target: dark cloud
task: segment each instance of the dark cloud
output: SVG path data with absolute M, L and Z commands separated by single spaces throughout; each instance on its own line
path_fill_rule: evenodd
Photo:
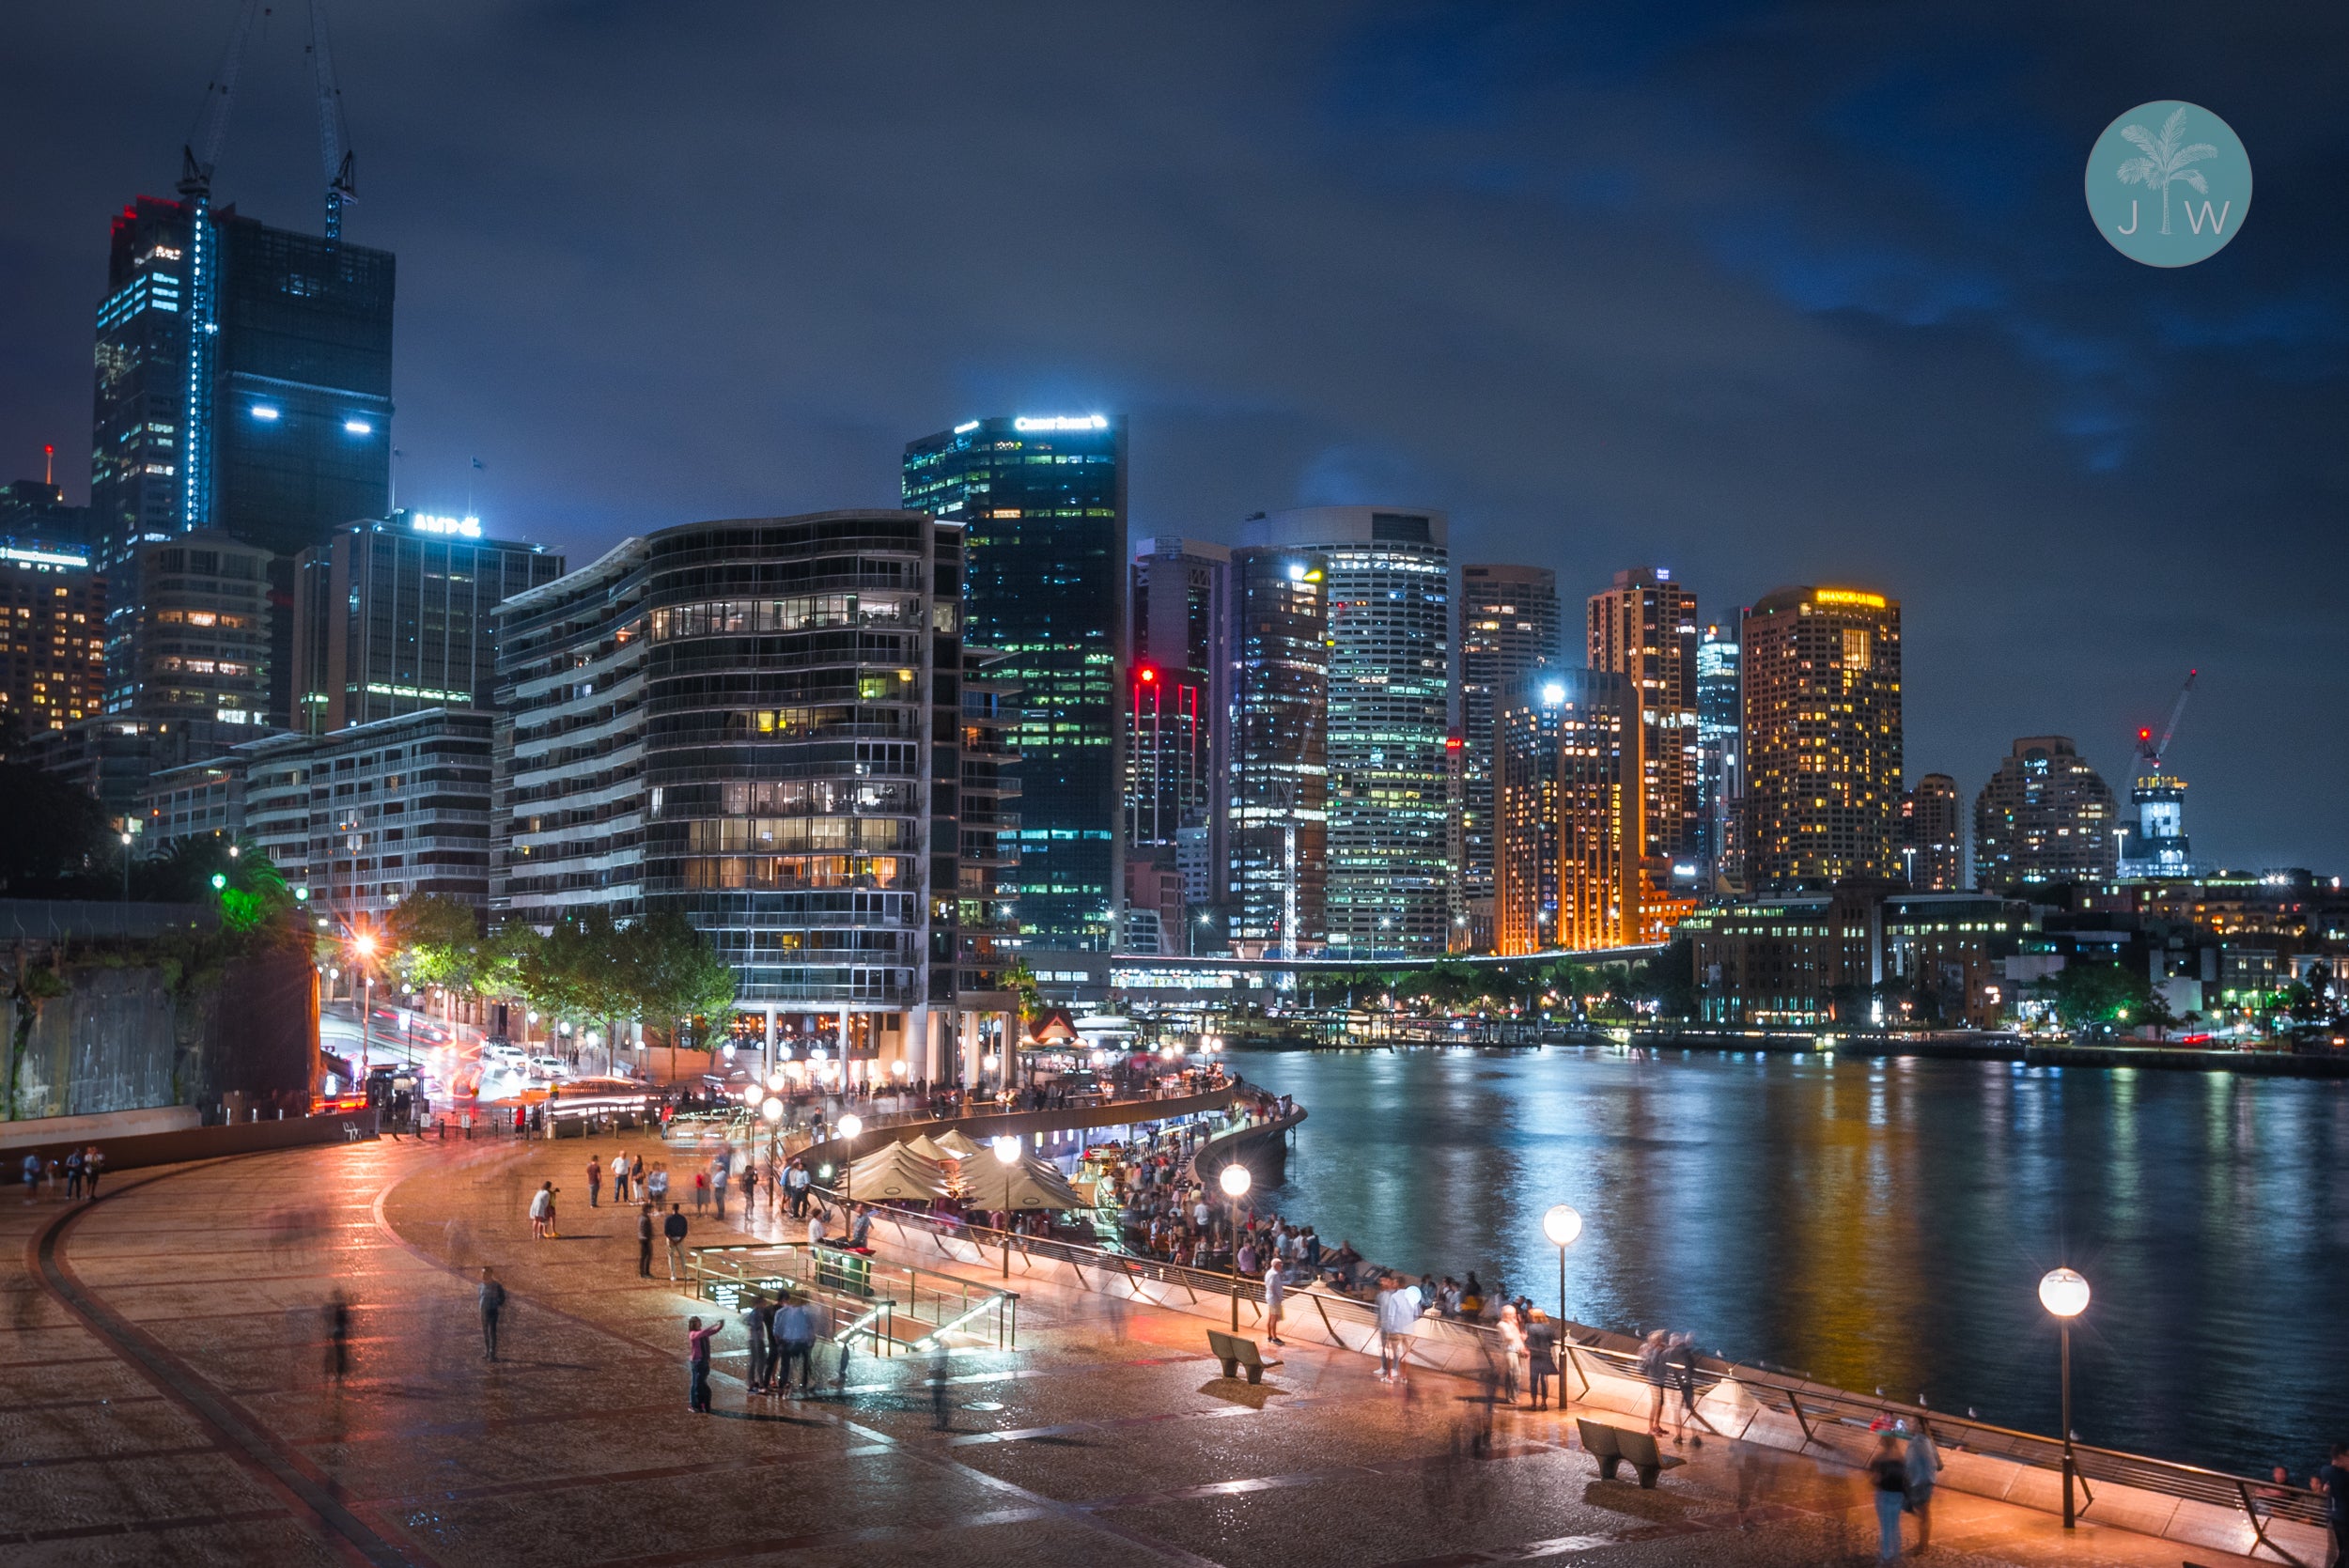
M 2349 566 L 2341 537 L 2349 307 L 2341 282 L 2342 17 L 2306 6 L 1310 5 L 817 7 L 337 1 L 335 39 L 362 182 L 350 233 L 400 253 L 397 438 L 409 497 L 446 496 L 483 457 L 482 505 L 506 529 L 590 556 L 628 530 L 699 516 L 891 501 L 901 442 L 978 412 L 1053 405 L 1131 413 L 1135 529 L 1232 536 L 1246 512 L 1301 502 L 1391 499 L 1448 507 L 1461 556 L 1543 561 L 1581 592 L 1634 561 L 1674 566 L 1720 613 L 1786 581 L 1868 581 L 1906 602 L 1910 763 L 1978 785 L 2015 735 L 2068 731 L 2118 784 L 2135 724 L 2158 718 L 2189 663 L 2205 673 L 2178 749 L 2198 847 L 2239 865 L 2349 862 L 2335 782 L 2349 767 L 2330 676 Z M 0 380 L 0 441 L 75 448 L 87 427 L 89 315 L 102 285 L 104 215 L 135 191 L 163 192 L 234 5 L 119 1 L 28 11 L 0 66 L 0 268 L 14 304 Z M 2201 267 L 2164 273 L 2125 262 L 2091 231 L 2079 194 L 2086 148 L 2115 114 L 2169 96 L 2225 114 L 2250 148 L 2260 185 L 2245 238 Z M 221 168 L 220 192 L 272 222 L 308 224 L 318 207 L 301 5 L 276 0 Z

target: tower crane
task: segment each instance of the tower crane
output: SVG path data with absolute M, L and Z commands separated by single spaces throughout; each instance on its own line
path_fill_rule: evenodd
M 2199 675 L 2197 669 L 2190 671 L 2174 703 L 2158 741 L 2155 741 L 2151 728 L 2141 727 L 2138 733 L 2138 749 L 2143 775 L 2157 775 Z
M 318 88 L 320 147 L 325 180 L 325 237 L 332 241 L 339 239 L 343 205 L 355 199 L 355 160 L 349 142 L 340 92 L 334 71 L 322 0 L 310 0 L 311 41 L 309 47 Z
M 180 435 L 183 528 L 196 529 L 209 523 L 211 505 L 211 392 L 216 355 L 219 262 L 209 208 L 212 174 L 226 136 L 239 78 L 256 18 L 264 13 L 259 0 L 245 0 L 218 71 L 207 86 L 204 102 L 183 150 L 183 170 L 178 188 L 186 204 L 189 230 L 187 264 L 191 341 L 184 362 Z

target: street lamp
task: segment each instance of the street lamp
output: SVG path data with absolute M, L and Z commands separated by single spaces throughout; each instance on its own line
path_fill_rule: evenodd
M 1565 1343 L 1567 1316 L 1566 1308 L 1565 1269 L 1566 1250 L 1578 1239 L 1583 1229 L 1583 1220 L 1578 1210 L 1562 1203 L 1546 1211 L 1542 1223 L 1545 1235 L 1559 1250 L 1559 1317 L 1558 1329 L 1562 1349 Z M 1560 1408 L 1563 1413 L 1568 1395 L 1565 1369 L 1561 1367 L 1559 1388 Z
M 1003 1274 L 1007 1280 L 1009 1271 L 1009 1190 L 1011 1169 L 1019 1158 L 1020 1149 L 1019 1140 L 1011 1135 L 1002 1135 L 991 1141 L 991 1151 L 1003 1172 L 1004 1194 L 1004 1228 L 1003 1237 Z
M 1240 1284 L 1238 1258 L 1239 1244 L 1238 1202 L 1250 1189 L 1252 1179 L 1250 1171 L 1237 1160 L 1223 1168 L 1219 1178 L 1219 1185 L 1231 1202 L 1232 1293 L 1231 1312 L 1231 1327 L 1236 1333 L 1239 1326 L 1238 1313 Z
M 2046 1273 L 2039 1282 L 2038 1293 L 2043 1306 L 2060 1321 L 2061 1348 L 2061 1412 L 2062 1450 L 2062 1527 L 2068 1529 L 2075 1528 L 2076 1514 L 2074 1493 L 2076 1467 L 2072 1431 L 2070 1373 L 2070 1322 L 2086 1309 L 2091 1297 L 2090 1284 L 2079 1273 L 2068 1267 L 2059 1267 Z
M 848 1218 L 851 1197 L 854 1141 L 863 1129 L 862 1119 L 852 1111 L 842 1116 L 837 1125 L 837 1129 L 847 1145 L 847 1155 L 842 1166 L 842 1201 L 845 1222 Z
M 371 982 L 370 963 L 376 952 L 376 939 L 371 934 L 362 931 L 354 936 L 352 945 L 358 962 L 354 965 L 361 982 L 360 1017 L 361 1027 L 360 1082 L 363 1092 L 366 1084 L 370 1044 Z

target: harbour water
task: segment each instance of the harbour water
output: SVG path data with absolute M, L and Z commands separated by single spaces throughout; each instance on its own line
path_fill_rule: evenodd
M 2094 1300 L 2075 1327 L 2075 1425 L 2084 1441 L 2254 1474 L 2279 1461 L 2304 1478 L 2349 1427 L 2349 1083 L 2170 1071 L 2047 1069 L 2003 1063 L 1553 1048 L 1232 1052 L 1231 1065 L 1254 1084 L 1295 1095 L 1309 1110 L 1269 1203 L 1336 1242 L 1413 1273 L 1477 1274 L 1556 1309 L 1559 1257 L 1539 1228 L 1551 1203 L 1573 1203 L 1587 1228 L 1566 1259 L 1565 1311 L 1574 1320 L 1617 1328 L 1687 1328 L 1707 1349 L 2045 1433 L 2058 1426 L 2058 1332 L 2034 1295 L 2041 1274 L 2065 1263 L 2088 1276 Z

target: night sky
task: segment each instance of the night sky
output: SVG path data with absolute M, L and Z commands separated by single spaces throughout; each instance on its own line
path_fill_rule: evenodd
M 334 44 L 360 173 L 347 237 L 399 254 L 397 421 L 404 502 L 454 509 L 478 456 L 476 507 L 495 534 L 556 544 L 580 565 L 628 533 L 701 518 L 894 504 L 903 441 L 983 413 L 1123 411 L 1132 419 L 1132 531 L 1233 538 L 1245 513 L 1303 503 L 1396 502 L 1449 508 L 1456 560 L 1527 560 L 1558 567 L 1570 608 L 1625 565 L 1666 565 L 1695 586 L 1709 620 L 1787 582 L 1875 585 L 1906 600 L 1908 769 L 1954 773 L 1969 800 L 2016 735 L 2067 732 L 2123 792 L 2134 726 L 2160 721 L 2190 664 L 2204 674 L 2171 757 L 2192 784 L 2186 823 L 2203 860 L 2349 871 L 2343 515 L 2349 368 L 2349 21 L 2339 8 L 2288 5 L 879 5 L 334 0 Z M 40 443 L 86 450 L 92 312 L 103 289 L 107 216 L 135 193 L 164 194 L 236 10 L 232 0 L 94 0 L 15 8 L 0 67 L 1 458 L 38 475 Z M 2221 114 L 2250 151 L 2257 199 L 2242 239 L 2201 266 L 2164 272 L 2124 260 L 2091 228 L 2080 186 L 2089 146 L 2115 115 L 2169 97 Z M 216 198 L 289 227 L 320 221 L 304 0 L 273 0 L 215 183 Z

